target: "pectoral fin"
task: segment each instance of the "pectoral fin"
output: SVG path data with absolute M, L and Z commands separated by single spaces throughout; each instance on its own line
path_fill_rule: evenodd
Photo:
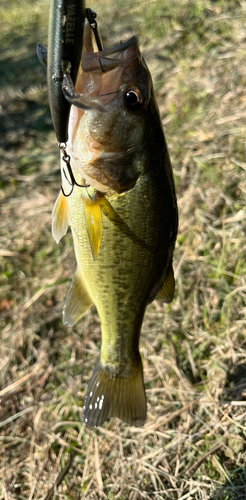
M 103 227 L 102 210 L 99 202 L 99 198 L 94 199 L 83 197 L 85 215 L 86 225 L 88 235 L 91 247 L 93 258 L 95 260 L 97 259 L 100 247 L 102 237 Z
M 104 214 L 115 226 L 118 230 L 119 230 L 130 239 L 135 242 L 142 246 L 144 248 L 148 248 L 148 244 L 144 241 L 139 238 L 129 227 L 115 210 L 113 207 L 106 198 L 107 197 L 104 197 L 100 199 L 100 204 L 102 208 L 102 210 Z
M 69 224 L 69 211 L 67 198 L 62 194 L 62 191 L 60 191 L 59 195 L 56 201 L 53 209 L 52 218 L 52 234 L 56 242 L 57 242 L 58 244 L 62 237 L 66 234 Z
M 63 311 L 63 323 L 72 326 L 76 323 L 93 304 L 93 302 L 88 292 L 85 284 L 81 272 L 78 267 L 76 273 L 72 282 L 67 296 L 65 305 Z
M 163 285 L 156 297 L 156 299 L 160 299 L 166 303 L 171 303 L 174 297 L 175 288 L 175 284 L 172 262 L 169 266 L 165 280 Z

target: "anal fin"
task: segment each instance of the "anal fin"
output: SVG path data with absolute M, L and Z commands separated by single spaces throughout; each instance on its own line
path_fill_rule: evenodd
M 173 270 L 172 263 L 170 263 L 164 283 L 162 287 L 158 293 L 155 299 L 159 299 L 166 303 L 171 303 L 174 297 L 175 289 L 175 282 Z
M 69 225 L 69 211 L 67 198 L 63 194 L 61 190 L 54 205 L 52 216 L 52 234 L 57 244 L 66 233 Z
M 67 295 L 66 302 L 63 311 L 63 323 L 72 326 L 78 321 L 93 304 L 93 302 L 88 292 L 82 276 L 81 272 L 78 267 L 70 287 L 69 291 Z
M 101 242 L 103 229 L 103 225 L 102 212 L 100 204 L 100 200 L 99 196 L 94 199 L 83 196 L 84 208 L 86 224 L 87 231 L 92 251 L 93 259 L 96 260 L 98 256 Z
M 89 383 L 87 392 L 84 403 L 84 421 L 87 425 L 96 427 L 102 425 L 104 421 L 112 417 L 118 417 L 123 421 L 130 425 L 140 426 L 144 425 L 146 418 L 146 400 L 143 379 L 142 363 L 139 355 L 138 363 L 133 372 L 133 376 L 127 376 L 113 375 L 101 364 L 99 360 L 95 367 L 93 375 Z

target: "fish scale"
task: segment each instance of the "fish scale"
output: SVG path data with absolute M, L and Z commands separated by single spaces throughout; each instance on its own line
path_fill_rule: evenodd
M 109 51 L 114 63 L 112 70 L 115 78 L 117 56 L 120 52 L 117 79 L 121 84 L 113 99 L 111 94 L 107 104 L 106 92 L 110 90 L 110 68 L 106 74 L 95 68 L 95 61 L 100 55 L 92 54 L 93 69 L 90 70 L 90 51 L 86 55 L 87 67 L 85 72 L 79 72 L 78 87 L 82 93 L 92 91 L 91 98 L 98 97 L 103 90 L 103 105 L 108 107 L 106 112 L 71 110 L 68 150 L 74 175 L 78 184 L 86 182 L 92 185 L 85 189 L 76 186 L 66 199 L 61 192 L 53 211 L 53 234 L 57 242 L 65 234 L 67 227 L 71 226 L 77 263 L 77 270 L 66 299 L 63 318 L 65 323 L 72 325 L 80 319 L 89 307 L 95 304 L 101 321 L 102 340 L 99 358 L 90 381 L 84 403 L 84 419 L 87 424 L 96 426 L 113 416 L 119 417 L 129 424 L 142 425 L 146 418 L 146 400 L 143 381 L 143 371 L 139 348 L 139 339 L 146 306 L 157 296 L 170 303 L 174 294 L 174 282 L 172 266 L 172 258 L 177 233 L 178 213 L 172 169 L 150 75 L 141 57 L 136 38 Z M 143 103 L 137 112 L 127 108 L 125 97 L 130 88 L 133 104 L 139 95 Z M 69 190 L 69 184 L 63 173 L 63 191 Z M 93 45 L 84 40 L 84 50 Z
M 140 178 L 133 189 L 123 195 L 108 197 L 109 203 L 127 225 L 140 240 L 135 239 L 125 235 L 103 214 L 103 234 L 100 252 L 96 261 L 93 261 L 85 225 L 83 201 L 80 188 L 75 187 L 73 196 L 69 198 L 69 211 L 71 215 L 76 258 L 78 263 L 82 262 L 82 274 L 92 301 L 96 305 L 101 322 L 102 334 L 102 342 L 100 360 L 102 366 L 106 366 L 112 377 L 126 373 L 130 376 L 139 362 L 138 343 L 144 312 L 152 291 L 163 269 L 167 269 L 169 256 L 165 248 L 170 246 L 170 234 L 174 234 L 176 230 L 176 220 L 171 219 L 168 225 L 165 216 L 173 203 L 171 192 L 167 197 L 165 179 L 161 178 L 159 170 L 153 168 Z M 163 203 L 158 203 L 158 211 L 156 211 L 156 199 L 162 199 Z M 148 205 L 144 202 L 148 198 Z M 136 214 L 133 219 L 132 213 Z

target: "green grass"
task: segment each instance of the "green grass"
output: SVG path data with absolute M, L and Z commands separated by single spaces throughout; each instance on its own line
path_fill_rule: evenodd
M 183 0 L 141 2 L 137 0 L 99 1 L 94 5 L 105 46 L 135 34 L 139 36 L 144 55 L 151 71 L 173 165 L 177 189 L 180 218 L 179 233 L 175 253 L 176 295 L 172 304 L 164 307 L 155 302 L 147 308 L 140 343 L 148 405 L 148 420 L 142 429 L 131 428 L 114 418 L 97 430 L 86 428 L 82 421 L 83 398 L 100 348 L 100 324 L 94 308 L 73 328 L 63 326 L 61 316 L 66 292 L 75 269 L 72 239 L 70 233 L 57 246 L 51 235 L 51 213 L 60 185 L 59 156 L 48 107 L 45 75 L 36 57 L 36 42 L 47 43 L 48 1 L 3 1 L 1 18 L 0 85 L 1 122 L 0 127 L 0 210 L 0 341 L 0 498 L 11 500 L 85 499 L 156 500 L 246 500 L 246 336 L 246 271 L 245 152 L 246 118 L 245 84 L 246 18 L 245 2 L 232 0 L 205 1 Z

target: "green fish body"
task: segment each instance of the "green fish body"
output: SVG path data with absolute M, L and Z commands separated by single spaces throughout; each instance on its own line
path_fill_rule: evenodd
M 139 337 L 146 307 L 157 295 L 167 302 L 171 302 L 174 294 L 174 281 L 172 265 L 172 258 L 177 234 L 178 216 L 172 169 L 149 73 L 135 38 L 107 54 L 103 51 L 101 60 L 109 59 L 107 72 L 100 74 L 100 69 L 91 70 L 90 79 L 85 69 L 81 77 L 87 79 L 85 84 L 78 79 L 79 92 L 94 78 L 96 82 L 93 88 L 108 107 L 108 112 L 74 110 L 71 114 L 70 145 L 71 164 L 77 182 L 86 181 L 92 186 L 86 190 L 75 185 L 71 195 L 66 198 L 60 193 L 53 212 L 53 234 L 57 242 L 65 234 L 67 227 L 71 226 L 77 263 L 77 271 L 67 297 L 63 318 L 65 323 L 72 325 L 80 319 L 89 307 L 95 304 L 101 321 L 102 339 L 100 356 L 89 384 L 84 404 L 84 420 L 88 425 L 97 426 L 114 415 L 129 424 L 143 425 L 146 418 L 146 402 L 141 358 L 139 352 Z M 63 189 L 68 192 L 71 188 L 63 173 Z M 105 95 L 109 87 L 114 88 L 108 102 Z M 125 102 L 130 95 L 130 110 Z M 93 58 L 99 55 L 87 50 Z M 97 79 L 98 73 L 101 79 L 99 85 Z

